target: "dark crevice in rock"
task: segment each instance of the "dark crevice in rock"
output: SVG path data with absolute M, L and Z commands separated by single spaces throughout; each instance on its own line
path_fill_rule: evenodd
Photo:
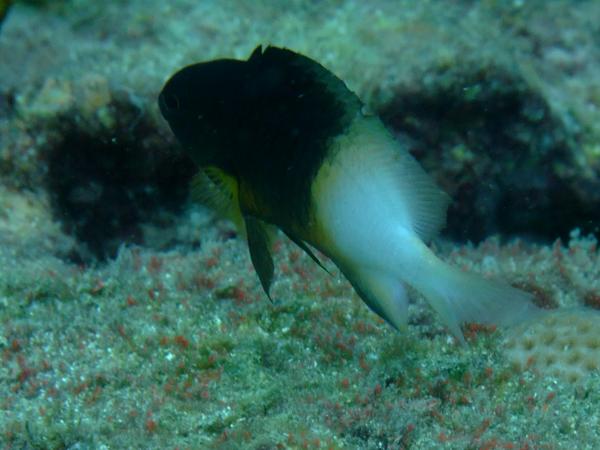
M 572 175 L 565 175 L 564 167 L 571 167 L 576 143 L 552 112 L 544 98 L 523 79 L 499 69 L 487 69 L 471 73 L 455 74 L 439 74 L 437 82 L 398 89 L 394 99 L 380 108 L 379 113 L 388 126 L 406 140 L 411 151 L 442 188 L 452 196 L 445 234 L 452 239 L 477 242 L 493 234 L 509 237 L 522 236 L 545 241 L 568 237 L 570 231 L 578 226 L 584 232 L 598 232 L 592 226 L 600 222 L 600 210 L 587 203 Z
M 61 223 L 65 232 L 75 236 L 79 244 L 73 251 L 72 257 L 74 261 L 89 261 L 91 256 L 101 260 L 115 256 L 120 245 L 124 243 L 143 244 L 142 223 L 170 226 L 174 215 L 180 211 L 187 197 L 189 181 L 194 171 L 194 164 L 184 155 L 177 151 L 173 141 L 159 133 L 155 124 L 140 108 L 125 100 L 117 100 L 110 104 L 106 113 L 110 119 L 104 121 L 85 119 L 75 112 L 58 118 L 52 122 L 55 137 L 44 153 L 48 163 L 47 184 L 54 215 Z

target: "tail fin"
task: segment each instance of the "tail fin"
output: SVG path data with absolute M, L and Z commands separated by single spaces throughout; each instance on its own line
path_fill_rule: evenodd
M 438 259 L 439 267 L 431 273 L 432 277 L 419 280 L 413 280 L 412 286 L 424 295 L 426 299 L 439 314 L 452 333 L 460 342 L 464 342 L 464 338 L 459 324 L 466 322 L 475 322 L 484 324 L 509 325 L 530 319 L 543 311 L 532 303 L 533 296 L 525 292 L 500 282 L 486 279 L 479 275 L 463 272 Z

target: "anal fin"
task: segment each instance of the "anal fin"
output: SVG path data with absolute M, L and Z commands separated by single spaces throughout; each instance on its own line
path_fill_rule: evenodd
M 393 327 L 398 330 L 406 330 L 408 319 L 408 297 L 405 287 L 401 281 L 389 274 L 383 273 L 373 270 L 367 270 L 363 269 L 353 273 L 343 272 L 361 298 L 368 306 L 371 310 L 381 317 Z

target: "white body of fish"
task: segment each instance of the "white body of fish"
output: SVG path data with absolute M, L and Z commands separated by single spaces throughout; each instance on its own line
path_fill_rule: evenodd
M 444 226 L 447 206 L 449 199 L 435 184 L 403 146 L 385 128 L 378 118 L 358 115 L 348 133 L 336 139 L 330 153 L 317 174 L 313 188 L 313 200 L 320 237 L 318 247 L 335 262 L 369 306 L 397 329 L 406 327 L 408 303 L 405 286 L 410 285 L 424 296 L 456 337 L 463 342 L 460 325 L 463 321 L 500 325 L 519 321 L 538 312 L 529 294 L 502 283 L 464 272 L 440 260 L 425 244 Z

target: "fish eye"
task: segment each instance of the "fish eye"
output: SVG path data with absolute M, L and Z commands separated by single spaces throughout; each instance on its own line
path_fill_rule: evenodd
M 180 107 L 180 102 L 177 96 L 173 94 L 170 94 L 165 96 L 164 101 L 165 104 L 169 110 L 178 110 Z

